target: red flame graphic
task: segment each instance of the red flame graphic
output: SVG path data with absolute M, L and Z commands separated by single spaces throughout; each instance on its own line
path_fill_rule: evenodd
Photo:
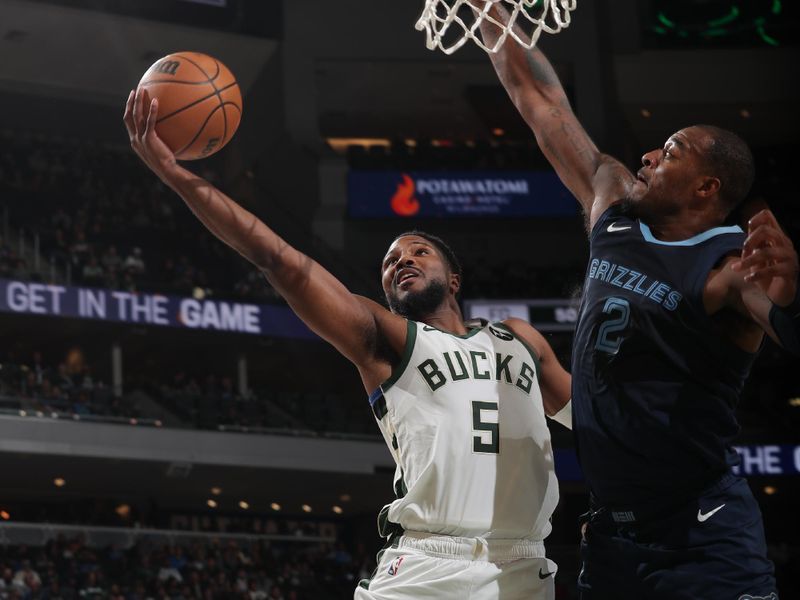
M 391 200 L 391 208 L 397 215 L 406 217 L 415 215 L 420 211 L 420 202 L 414 197 L 415 191 L 415 185 L 413 180 L 408 174 L 402 174 L 403 181 L 397 185 L 397 190 Z

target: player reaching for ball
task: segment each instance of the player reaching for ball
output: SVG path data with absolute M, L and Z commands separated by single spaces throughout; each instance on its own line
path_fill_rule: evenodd
M 553 599 L 555 564 L 546 558 L 543 541 L 551 529 L 550 518 L 559 498 L 546 417 L 568 413 L 570 381 L 545 339 L 527 323 L 516 318 L 493 324 L 465 325 L 456 299 L 461 283 L 461 269 L 450 248 L 438 238 L 422 232 L 403 233 L 392 242 L 382 262 L 382 285 L 389 308 L 351 293 L 322 266 L 289 245 L 262 222 L 209 183 L 182 168 L 155 132 L 158 102 L 145 105 L 141 88 L 129 96 L 124 117 L 132 147 L 148 167 L 181 197 L 203 224 L 215 235 L 258 267 L 304 322 L 354 363 L 366 388 L 375 417 L 397 465 L 395 481 L 396 500 L 382 510 L 379 520 L 381 534 L 389 540 L 372 579 L 356 588 L 355 597 L 360 600 L 424 599 L 493 600 Z
M 685 128 L 670 136 L 662 148 L 646 153 L 636 176 L 617 160 L 599 151 L 575 117 L 554 70 L 538 48 L 528 52 L 509 42 L 491 58 L 501 81 L 556 171 L 583 207 L 588 224 L 591 253 L 573 347 L 572 368 L 573 428 L 581 465 L 591 490 L 591 507 L 582 544 L 582 569 L 578 583 L 583 599 L 777 599 L 772 563 L 768 560 L 760 510 L 745 480 L 730 471 L 739 460 L 730 443 L 738 431 L 734 409 L 765 332 L 785 347 L 797 351 L 797 253 L 768 210 L 751 218 L 749 235 L 724 221 L 748 193 L 754 176 L 753 158 L 746 144 L 734 134 L 705 124 Z M 489 46 L 497 39 L 498 30 L 484 20 L 480 32 Z M 508 12 L 497 3 L 487 9 L 500 23 L 508 23 Z
M 158 98 L 160 102 L 160 115 L 156 128 L 159 136 L 180 160 L 193 160 L 210 156 L 223 148 L 236 132 L 242 115 L 242 99 L 238 83 L 229 69 L 216 58 L 196 52 L 177 52 L 159 59 L 146 71 L 139 83 L 139 87 L 145 89 L 150 98 Z

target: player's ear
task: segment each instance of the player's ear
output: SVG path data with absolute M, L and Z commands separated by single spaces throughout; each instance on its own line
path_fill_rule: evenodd
M 696 190 L 696 194 L 703 198 L 708 198 L 718 193 L 721 188 L 721 182 L 719 178 L 715 177 L 703 177 L 700 181 Z
M 450 289 L 453 295 L 457 295 L 460 290 L 461 284 L 461 276 L 456 273 L 450 273 Z

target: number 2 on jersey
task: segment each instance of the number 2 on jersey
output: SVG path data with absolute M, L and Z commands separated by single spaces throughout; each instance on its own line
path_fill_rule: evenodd
M 488 453 L 499 454 L 499 406 L 497 402 L 490 402 L 472 401 L 473 432 L 481 432 L 473 437 L 473 452 L 480 453 Z
M 599 329 L 595 348 L 613 356 L 617 353 L 624 338 L 620 333 L 627 327 L 630 317 L 630 306 L 628 301 L 622 298 L 612 297 L 607 299 L 603 308 L 603 312 L 610 315 L 616 315 L 616 318 L 609 319 L 602 324 Z

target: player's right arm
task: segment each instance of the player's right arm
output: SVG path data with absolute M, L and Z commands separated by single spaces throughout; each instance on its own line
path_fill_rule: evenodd
M 633 174 L 616 159 L 600 152 L 576 117 L 556 73 L 545 55 L 536 47 L 529 51 L 509 40 L 497 52 L 490 55 L 495 71 L 515 106 L 534 133 L 540 147 L 565 185 L 581 205 L 591 226 L 609 206 L 627 196 L 630 188 L 636 180 Z M 501 31 L 485 19 L 481 23 L 481 35 L 488 46 L 494 45 Z M 508 23 L 509 13 L 498 3 L 491 6 L 490 13 L 499 22 Z M 516 34 L 525 37 L 518 28 Z
M 398 356 L 402 355 L 406 334 L 405 321 L 371 300 L 352 294 L 341 282 L 319 264 L 288 244 L 259 219 L 205 180 L 180 166 L 171 151 L 156 134 L 157 100 L 145 105 L 145 94 L 140 89 L 130 95 L 125 109 L 124 120 L 134 151 L 161 180 L 179 194 L 195 215 L 215 236 L 238 252 L 262 271 L 299 317 L 316 333 L 336 347 L 342 354 L 358 366 L 365 384 L 370 391 L 387 378 L 390 370 L 387 360 L 378 349 L 386 346 Z

